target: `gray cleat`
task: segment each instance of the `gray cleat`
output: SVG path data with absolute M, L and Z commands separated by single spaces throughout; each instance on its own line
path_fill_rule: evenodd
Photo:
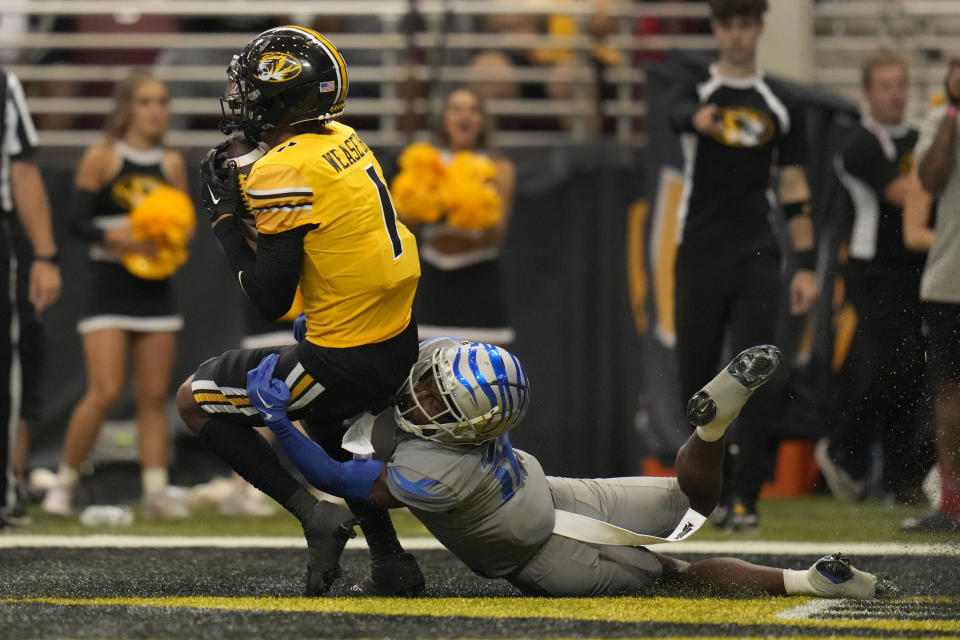
M 707 426 L 716 420 L 720 420 L 727 425 L 740 411 L 752 392 L 769 380 L 781 362 L 781 351 L 774 345 L 760 345 L 745 349 L 736 356 L 724 370 L 702 389 L 692 396 L 687 405 L 687 418 L 692 425 L 699 427 Z

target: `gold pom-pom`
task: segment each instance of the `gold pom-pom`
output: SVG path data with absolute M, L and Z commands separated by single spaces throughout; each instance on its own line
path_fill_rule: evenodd
M 502 205 L 500 197 L 493 185 L 489 183 L 474 180 L 456 179 L 451 178 L 445 185 L 444 193 L 447 211 L 446 222 L 452 226 L 468 229 L 479 230 L 487 229 L 499 223 L 502 217 Z
M 427 143 L 413 143 L 405 148 L 398 160 L 401 171 L 409 171 L 417 173 L 428 179 L 434 178 L 438 180 L 443 178 L 445 171 L 439 150 Z
M 395 178 L 391 185 L 391 194 L 398 216 L 403 220 L 416 223 L 426 223 L 435 222 L 440 219 L 444 209 L 441 197 L 440 181 L 427 181 L 411 171 L 401 171 Z
M 185 194 L 173 187 L 159 186 L 143 199 L 128 215 L 134 237 L 137 241 L 152 242 L 157 246 L 154 254 L 128 253 L 123 256 L 122 263 L 129 272 L 138 277 L 146 279 L 161 279 L 171 276 L 188 258 L 187 246 L 196 223 L 193 204 Z
M 469 152 L 457 152 L 453 157 L 448 169 L 448 173 L 452 179 L 469 180 L 484 182 L 493 180 L 497 173 L 496 165 L 489 157 Z
M 391 184 L 391 194 L 399 217 L 404 221 L 417 224 L 437 222 L 446 215 L 446 222 L 450 225 L 468 229 L 486 229 L 499 223 L 502 218 L 502 203 L 493 181 L 497 173 L 496 165 L 489 157 L 470 152 L 456 152 L 447 168 L 443 164 L 440 152 L 426 143 L 414 143 L 406 148 L 399 158 L 400 171 Z
M 398 161 L 401 170 L 391 183 L 391 194 L 398 216 L 403 220 L 414 224 L 436 222 L 443 214 L 443 205 L 440 191 L 446 172 L 439 151 L 431 145 L 423 143 L 415 143 L 408 146 L 401 155 Z
M 443 193 L 444 202 L 447 213 L 446 222 L 452 226 L 468 229 L 480 230 L 489 228 L 501 222 L 503 212 L 502 201 L 493 183 L 497 171 L 495 163 L 488 157 L 468 152 L 456 153 L 448 169 L 448 178 L 444 186 Z

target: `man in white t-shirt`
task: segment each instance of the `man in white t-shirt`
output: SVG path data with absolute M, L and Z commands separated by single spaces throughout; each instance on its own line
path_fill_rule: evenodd
M 957 139 L 957 119 L 960 106 L 960 58 L 950 62 L 945 79 L 945 102 L 928 113 L 922 125 L 915 150 L 918 177 L 923 188 L 938 199 L 935 229 L 921 280 L 920 297 L 924 305 L 923 315 L 928 329 L 927 371 L 933 386 L 933 417 L 941 486 L 941 502 L 921 518 L 909 518 L 902 523 L 905 531 L 960 531 L 960 275 L 960 164 L 957 157 L 960 151 Z

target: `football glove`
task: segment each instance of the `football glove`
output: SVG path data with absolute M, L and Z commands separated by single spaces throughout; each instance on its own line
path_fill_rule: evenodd
M 247 381 L 247 393 L 251 406 L 257 409 L 267 423 L 275 422 L 279 420 L 286 420 L 286 409 L 290 400 L 290 391 L 282 380 L 273 377 L 273 371 L 280 354 L 273 353 L 265 357 L 258 366 L 248 372 Z
M 300 313 L 294 320 L 292 329 L 294 338 L 298 343 L 303 341 L 305 339 L 307 331 L 306 322 L 306 313 Z
M 229 140 L 209 150 L 202 160 L 200 168 L 200 184 L 202 195 L 202 204 L 204 209 L 210 217 L 211 223 L 226 214 L 239 214 L 243 212 L 245 205 L 241 191 L 238 168 L 235 162 L 231 161 L 223 167 L 217 159 L 222 157 Z

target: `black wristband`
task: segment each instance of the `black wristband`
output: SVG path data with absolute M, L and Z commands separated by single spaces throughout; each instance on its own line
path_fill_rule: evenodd
M 55 265 L 59 265 L 59 252 L 55 252 L 52 254 L 43 256 L 39 255 L 34 255 L 33 260 L 36 261 L 47 262 Z
M 798 269 L 807 270 L 815 270 L 816 264 L 816 252 L 812 249 L 807 249 L 805 250 L 796 251 L 795 256 Z
M 785 217 L 789 220 L 800 215 L 809 215 L 810 211 L 810 202 L 806 200 L 796 202 L 786 203 L 782 205 Z

